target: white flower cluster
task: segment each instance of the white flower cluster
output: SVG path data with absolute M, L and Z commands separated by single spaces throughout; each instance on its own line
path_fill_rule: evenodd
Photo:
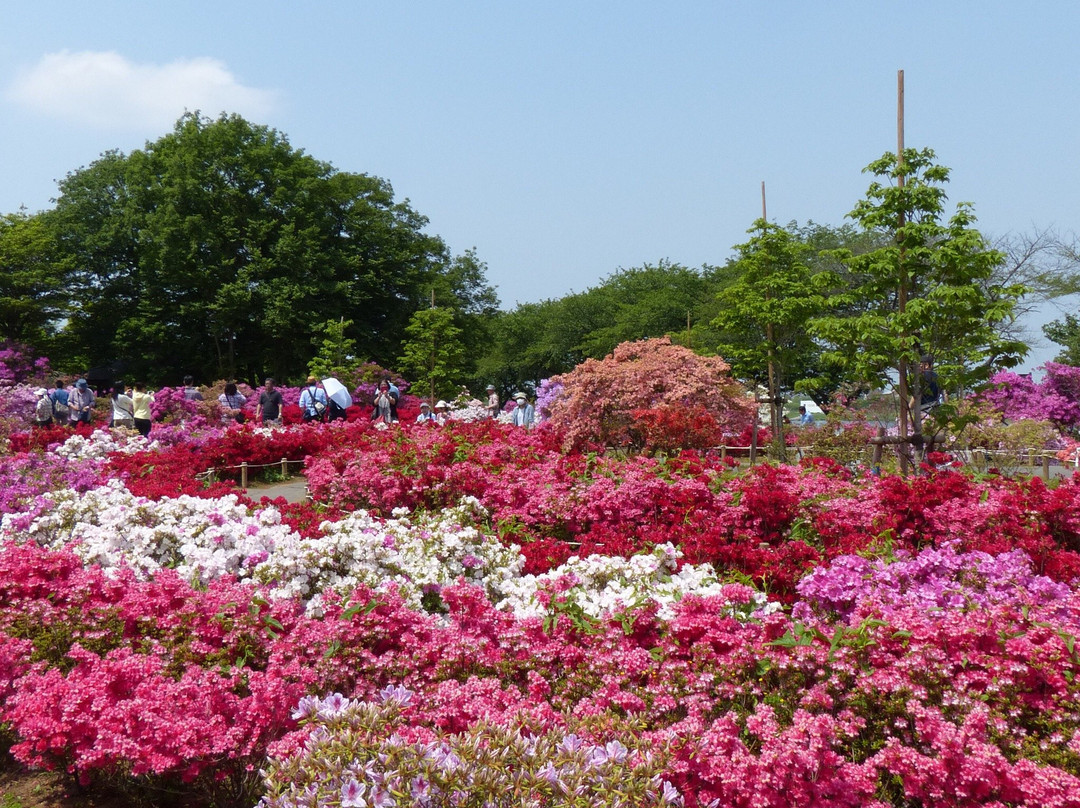
M 483 534 L 475 524 L 484 511 L 476 499 L 465 498 L 459 506 L 431 514 L 411 515 L 396 509 L 392 519 L 382 520 L 360 510 L 337 522 L 324 522 L 321 526 L 324 535 L 310 539 L 292 535 L 255 569 L 255 578 L 271 585 L 275 597 L 297 597 L 308 600 L 308 613 L 318 613 L 322 603 L 319 594 L 329 587 L 345 594 L 360 583 L 375 589 L 393 584 L 413 608 L 421 608 L 425 592 L 433 592 L 462 578 L 484 588 L 489 598 L 520 574 L 523 562 L 516 546 L 504 546 L 494 537 Z
M 280 513 L 271 506 L 253 514 L 232 495 L 211 500 L 185 496 L 155 501 L 132 495 L 119 480 L 114 480 L 80 495 L 68 489 L 45 495 L 53 505 L 22 530 L 13 530 L 14 518 L 6 514 L 0 524 L 0 535 L 56 549 L 69 548 L 89 564 L 97 564 L 107 569 L 126 564 L 145 577 L 164 567 L 174 568 L 187 580 L 204 584 L 225 574 L 246 578 L 254 567 L 292 534 L 291 529 L 281 523 Z
M 116 430 L 96 429 L 88 439 L 75 433 L 55 449 L 56 454 L 69 460 L 104 459 L 111 453 L 118 452 L 129 454 L 145 451 L 153 451 L 159 448 L 156 442 L 152 443 L 142 436 L 127 430 Z
M 474 524 L 484 511 L 476 499 L 467 498 L 460 506 L 429 515 L 395 511 L 395 519 L 381 520 L 360 511 L 338 522 L 323 522 L 323 536 L 304 538 L 282 523 L 279 511 L 271 506 L 252 513 L 232 495 L 210 500 L 186 496 L 155 501 L 132 495 L 118 480 L 80 495 L 68 489 L 43 496 L 51 505 L 28 524 L 16 515 L 5 515 L 0 523 L 0 536 L 56 549 L 70 549 L 86 562 L 108 569 L 124 564 L 146 577 L 163 568 L 173 568 L 187 580 L 204 585 L 225 574 L 266 584 L 272 597 L 304 599 L 310 614 L 319 614 L 322 605 L 321 592 L 330 587 L 346 595 L 359 583 L 377 589 L 394 583 L 413 608 L 422 608 L 424 592 L 433 592 L 462 578 L 481 586 L 491 598 L 499 586 L 520 574 L 523 561 L 516 546 L 503 546 L 496 538 L 482 534 Z
M 163 568 L 173 568 L 187 580 L 202 586 L 226 574 L 266 585 L 272 598 L 301 598 L 312 616 L 322 613 L 322 593 L 329 588 L 346 595 L 360 584 L 376 589 L 394 585 L 412 608 L 423 609 L 426 595 L 437 596 L 441 588 L 462 579 L 481 587 L 492 603 L 521 617 L 548 616 L 550 596 L 559 593 L 583 613 L 595 618 L 655 600 L 660 619 L 672 619 L 675 604 L 687 595 L 720 595 L 723 586 L 709 565 L 676 567 L 680 552 L 669 543 L 628 559 L 604 556 L 575 557 L 549 574 L 520 576 L 524 561 L 516 545 L 506 545 L 477 528 L 485 512 L 477 499 L 465 498 L 459 506 L 428 514 L 395 510 L 393 519 L 377 519 L 363 510 L 321 525 L 321 536 L 306 539 L 282 523 L 279 511 L 272 506 L 251 512 L 232 495 L 209 500 L 187 496 L 155 501 L 132 495 L 119 480 L 81 494 L 67 489 L 42 496 L 50 505 L 27 524 L 26 517 L 7 513 L 0 524 L 0 540 L 31 541 L 47 548 L 72 550 L 87 563 L 110 569 L 126 564 L 145 577 Z M 732 604 L 732 614 L 767 613 L 779 607 L 755 592 L 749 604 Z
M 490 412 L 488 410 L 485 403 L 475 399 L 471 399 L 463 406 L 456 401 L 449 413 L 449 418 L 452 420 L 471 422 L 487 420 L 491 418 Z
M 687 565 L 677 571 L 677 559 L 683 554 L 669 542 L 654 548 L 652 552 L 635 555 L 629 558 L 595 555 L 584 558 L 572 557 L 560 567 L 538 576 L 528 575 L 506 581 L 497 587 L 503 597 L 496 601 L 497 608 L 511 610 L 517 617 L 545 617 L 551 612 L 538 595 L 561 593 L 565 600 L 590 617 L 598 618 L 624 609 L 639 607 L 651 601 L 658 603 L 658 617 L 667 621 L 674 617 L 674 605 L 688 594 L 704 597 L 721 594 L 723 586 L 710 565 Z M 778 603 L 770 603 L 765 594 L 756 592 L 751 595 L 753 614 L 766 614 L 781 608 Z M 743 614 L 748 610 L 733 608 L 733 614 Z

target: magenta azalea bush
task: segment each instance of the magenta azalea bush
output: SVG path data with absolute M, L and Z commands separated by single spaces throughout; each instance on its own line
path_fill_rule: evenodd
M 917 478 L 877 477 L 824 460 L 736 472 L 708 454 L 675 452 L 663 457 L 563 451 L 566 435 L 550 425 L 527 431 L 491 421 L 377 428 L 366 420 L 273 428 L 183 420 L 183 405 L 165 395 L 174 423 L 155 425 L 149 441 L 127 432 L 42 430 L 14 435 L 0 458 L 0 728 L 7 754 L 21 766 L 58 770 L 92 791 L 153 805 L 166 792 L 190 803 L 225 806 L 619 805 L 648 806 L 1079 806 L 1080 796 L 1080 476 L 1054 483 L 928 470 Z M 281 459 L 305 459 L 313 501 L 291 505 L 195 476 L 207 468 Z
M 1008 419 L 1027 419 L 1049 421 L 1063 429 L 1077 429 L 1080 425 L 1080 368 L 1056 363 L 1049 362 L 1040 368 L 1044 373 L 1043 381 L 1036 383 L 1028 376 L 1022 376 L 1012 372 L 999 372 L 990 379 L 991 386 L 981 395 Z

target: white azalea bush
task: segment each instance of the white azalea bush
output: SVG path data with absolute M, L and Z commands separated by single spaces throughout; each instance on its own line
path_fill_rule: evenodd
M 677 567 L 680 552 L 669 543 L 630 558 L 599 556 L 572 559 L 545 575 L 520 575 L 525 561 L 516 544 L 505 545 L 482 529 L 486 513 L 476 498 L 465 498 L 458 506 L 432 513 L 398 510 L 387 520 L 360 510 L 339 520 L 322 522 L 320 536 L 304 537 L 283 523 L 278 509 L 270 506 L 252 511 L 233 494 L 218 498 L 177 497 L 152 500 L 133 495 L 117 479 L 81 494 L 67 488 L 41 496 L 33 514 L 5 514 L 0 525 L 0 539 L 34 543 L 52 549 L 69 549 L 86 562 L 110 570 L 126 564 L 146 579 L 162 568 L 172 568 L 188 581 L 204 586 L 223 575 L 264 585 L 270 598 L 302 600 L 309 615 L 320 615 L 323 593 L 331 589 L 346 597 L 360 584 L 376 590 L 394 586 L 413 609 L 441 610 L 440 589 L 462 580 L 481 587 L 493 604 L 518 616 L 547 618 L 567 604 L 592 619 L 656 602 L 660 619 L 672 619 L 676 602 L 688 595 L 708 596 L 721 594 L 724 586 L 709 565 Z M 749 601 L 737 607 L 747 614 L 774 610 L 763 594 L 747 590 Z
M 183 496 L 156 501 L 132 495 L 118 479 L 80 495 L 67 489 L 44 495 L 45 509 L 31 521 L 16 515 L 5 515 L 0 526 L 0 537 L 31 542 L 53 549 L 70 549 L 86 562 L 108 569 L 126 564 L 145 578 L 162 568 L 173 568 L 187 580 L 204 584 L 225 575 L 247 578 L 256 564 L 268 557 L 292 532 L 272 506 L 252 513 L 233 495 L 210 499 Z
M 321 602 L 319 594 L 329 588 L 347 594 L 360 583 L 376 589 L 393 584 L 413 608 L 438 604 L 438 590 L 462 578 L 483 588 L 492 599 L 502 586 L 519 575 L 524 561 L 515 544 L 507 546 L 481 531 L 477 522 L 485 513 L 475 498 L 465 498 L 459 506 L 433 513 L 408 514 L 405 510 L 394 511 L 394 518 L 382 520 L 360 510 L 338 521 L 321 524 L 322 536 L 305 539 L 293 533 L 262 563 L 255 568 L 255 578 L 269 585 L 274 597 L 297 597 L 307 600 L 309 613 L 317 611 Z
M 113 452 L 132 454 L 144 451 L 156 451 L 159 447 L 156 441 L 152 442 L 134 431 L 123 429 L 112 430 L 98 429 L 92 432 L 89 438 L 75 433 L 54 450 L 57 455 L 70 460 L 103 460 Z
M 504 581 L 498 588 L 502 596 L 496 603 L 498 608 L 510 610 L 519 617 L 546 617 L 551 615 L 553 596 L 558 596 L 562 603 L 591 618 L 598 619 L 605 615 L 643 606 L 652 601 L 658 605 L 658 618 L 669 620 L 673 618 L 675 604 L 688 595 L 704 597 L 722 595 L 729 585 L 721 582 L 711 565 L 687 565 L 678 570 L 678 560 L 683 554 L 670 543 L 658 545 L 650 552 L 638 554 L 628 558 L 594 555 L 585 558 L 573 557 L 559 567 L 541 575 L 527 575 Z M 744 587 L 744 604 L 731 606 L 734 616 L 765 615 L 781 609 L 781 604 L 768 601 L 766 594 Z

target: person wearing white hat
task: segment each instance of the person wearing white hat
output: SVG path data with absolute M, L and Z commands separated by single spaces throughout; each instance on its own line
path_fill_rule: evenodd
M 534 410 L 533 405 L 529 404 L 525 395 L 519 392 L 515 394 L 516 407 L 512 412 L 512 421 L 514 425 L 529 428 L 533 425 L 534 419 Z
M 444 400 L 440 399 L 435 406 L 436 423 L 441 425 L 446 423 L 450 420 L 448 403 Z
M 34 391 L 37 398 L 35 409 L 35 425 L 39 427 L 45 427 L 51 425 L 53 418 L 53 403 L 48 390 L 44 388 L 39 388 Z

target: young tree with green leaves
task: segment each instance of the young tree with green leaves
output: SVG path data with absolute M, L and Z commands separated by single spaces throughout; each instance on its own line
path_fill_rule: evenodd
M 905 149 L 901 160 L 889 152 L 866 168 L 876 178 L 849 216 L 863 229 L 882 238 L 881 246 L 858 255 L 845 250 L 835 252 L 843 268 L 815 276 L 820 287 L 827 292 L 826 313 L 810 321 L 811 334 L 829 344 L 828 356 L 842 367 L 850 380 L 878 387 L 895 387 L 900 395 L 900 433 L 921 452 L 923 441 L 921 408 L 910 406 L 910 399 L 919 402 L 923 377 L 918 369 L 921 356 L 930 355 L 945 389 L 964 390 L 988 378 L 995 369 L 1016 365 L 1027 351 L 1027 345 L 1003 335 L 1002 323 L 1013 319 L 1015 304 L 1025 289 L 1020 285 L 998 286 L 989 281 L 1005 256 L 992 248 L 974 226 L 975 218 L 970 205 L 960 202 L 951 218 L 944 220 L 948 169 L 935 163 L 933 150 Z
M 734 337 L 716 345 L 717 352 L 730 362 L 736 377 L 759 380 L 763 375 L 767 386 L 776 456 L 784 459 L 783 392 L 801 380 L 790 375 L 803 370 L 816 348 L 806 330 L 808 320 L 822 309 L 822 296 L 812 289 L 810 268 L 806 262 L 808 249 L 781 226 L 758 219 L 748 233 L 752 234 L 750 241 L 737 246 L 738 256 L 730 268 L 736 279 L 718 293 L 719 312 L 712 323 L 723 335 Z
M 357 371 L 365 363 L 356 356 L 356 342 L 346 334 L 353 325 L 353 321 L 343 318 L 328 320 L 318 327 L 318 334 L 313 337 L 312 342 L 318 349 L 316 355 L 308 365 L 308 374 L 321 378 L 333 377 L 341 381 L 351 389 L 358 384 Z
M 1080 318 L 1066 313 L 1063 318 L 1044 325 L 1042 329 L 1046 337 L 1065 349 L 1055 357 L 1055 362 L 1074 366 L 1080 366 Z
M 413 390 L 422 395 L 427 395 L 431 398 L 453 398 L 457 391 L 456 384 L 460 382 L 466 363 L 466 355 L 461 339 L 461 332 L 454 323 L 453 312 L 445 308 L 432 307 L 418 310 L 414 313 L 405 329 L 407 336 L 399 362 L 399 370 L 413 380 Z

